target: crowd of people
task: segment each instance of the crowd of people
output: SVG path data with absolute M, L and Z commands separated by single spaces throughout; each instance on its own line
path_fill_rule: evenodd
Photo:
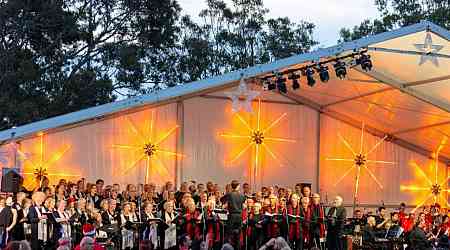
M 438 205 L 426 206 L 407 214 L 404 203 L 390 213 L 382 206 L 375 211 L 357 209 L 349 219 L 342 197 L 338 196 L 329 204 L 321 200 L 320 194 L 311 192 L 310 186 L 299 184 L 292 188 L 272 186 L 253 191 L 248 183 L 233 181 L 222 188 L 212 182 L 205 183 L 183 182 L 177 190 L 172 182 L 168 182 L 159 189 L 153 184 L 129 184 L 122 190 L 119 184 L 107 185 L 100 179 L 93 183 L 87 183 L 84 178 L 73 184 L 62 179 L 53 187 L 45 177 L 40 183 L 40 187 L 30 192 L 23 190 L 13 195 L 0 196 L 0 248 L 5 249 L 31 249 L 35 250 L 68 249 L 194 249 L 244 249 L 248 250 L 265 249 L 286 250 L 319 249 L 340 250 L 352 246 L 359 249 L 411 249 L 428 249 L 439 247 L 449 250 L 448 239 L 450 221 L 446 210 Z M 24 248 L 29 243 L 32 248 Z

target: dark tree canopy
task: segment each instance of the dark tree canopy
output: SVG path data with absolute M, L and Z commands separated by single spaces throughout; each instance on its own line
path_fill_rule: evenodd
M 208 7 L 200 12 L 199 21 L 195 21 L 189 16 L 180 16 L 181 8 L 176 0 L 0 0 L 0 130 L 113 101 L 118 98 L 145 93 L 212 76 L 308 51 L 316 44 L 312 36 L 314 25 L 306 22 L 294 23 L 287 18 L 268 19 L 262 0 L 233 0 L 228 6 L 223 0 L 206 0 Z
M 351 29 L 345 28 L 341 29 L 340 34 L 340 42 L 353 40 L 370 35 L 377 34 L 386 31 L 420 22 L 422 20 L 429 20 L 445 28 L 450 29 L 450 1 L 446 0 L 375 0 L 375 3 L 380 13 L 380 18 L 373 20 L 364 20 L 361 24 L 356 26 Z

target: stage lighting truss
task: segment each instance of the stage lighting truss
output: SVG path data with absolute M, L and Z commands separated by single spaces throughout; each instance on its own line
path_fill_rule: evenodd
M 322 61 L 317 61 L 299 68 L 294 68 L 279 72 L 274 72 L 270 75 L 261 78 L 263 81 L 264 90 L 270 91 L 278 88 L 279 91 L 283 93 L 287 93 L 287 88 L 285 88 L 285 78 L 281 77 L 284 75 L 289 75 L 288 79 L 292 81 L 292 89 L 295 90 L 300 88 L 300 83 L 299 78 L 290 78 L 294 74 L 300 76 L 300 74 L 294 72 L 302 72 L 301 75 L 306 76 L 307 83 L 311 88 L 316 84 L 316 80 L 314 78 L 314 74 L 317 72 L 322 83 L 328 82 L 330 78 L 329 71 L 327 64 L 331 64 L 334 69 L 336 76 L 340 79 L 344 79 L 347 75 L 347 67 L 354 67 L 358 65 L 365 71 L 370 71 L 373 67 L 373 63 L 369 54 L 367 54 L 367 49 L 362 49 L 362 50 L 353 52 L 353 53 Z M 272 81 L 267 82 L 270 78 Z

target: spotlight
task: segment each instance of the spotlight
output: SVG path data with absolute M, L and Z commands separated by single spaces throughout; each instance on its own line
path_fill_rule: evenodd
M 300 88 L 300 85 L 299 80 L 301 76 L 298 74 L 296 74 L 295 72 L 291 74 L 288 78 L 290 80 L 292 80 L 292 89 L 295 90 Z
M 319 73 L 320 80 L 323 82 L 328 82 L 330 78 L 328 70 L 328 66 L 327 66 L 320 64 L 319 67 L 318 71 Z
M 334 69 L 337 77 L 341 79 L 343 79 L 345 78 L 347 73 L 346 69 L 346 65 L 345 63 L 341 61 L 337 61 L 334 65 Z
M 372 62 L 370 58 L 370 55 L 365 54 L 361 54 L 359 58 L 357 59 L 357 63 L 361 65 L 362 69 L 367 72 L 367 71 L 371 71 L 371 70 L 373 66 Z
M 263 80 L 262 84 L 262 88 L 264 91 L 268 91 L 268 88 L 269 82 L 266 78 L 265 80 Z
M 307 84 L 311 87 L 313 87 L 315 84 L 315 80 L 313 76 L 314 74 L 314 70 L 311 68 L 307 68 L 305 72 L 307 79 Z
M 283 93 L 287 93 L 286 80 L 286 78 L 285 78 L 281 75 L 277 77 L 276 82 L 278 90 Z
M 272 81 L 274 80 L 267 80 L 267 90 L 271 91 L 276 89 L 276 84 Z

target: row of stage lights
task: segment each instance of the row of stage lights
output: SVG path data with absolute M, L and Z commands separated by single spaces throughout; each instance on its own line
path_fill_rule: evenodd
M 370 55 L 366 54 L 366 50 L 361 52 L 356 52 L 349 55 L 328 60 L 323 62 L 315 63 L 299 68 L 287 70 L 283 72 L 274 72 L 272 75 L 262 78 L 264 90 L 269 90 L 269 91 L 277 89 L 283 93 L 287 93 L 287 87 L 286 83 L 289 79 L 292 83 L 292 89 L 296 90 L 300 88 L 300 78 L 305 75 L 308 86 L 313 87 L 316 83 L 314 76 L 317 72 L 321 82 L 325 83 L 329 81 L 330 77 L 328 64 L 332 64 L 336 75 L 340 79 L 344 79 L 347 74 L 347 66 L 352 66 L 360 65 L 364 71 L 371 71 L 373 66 Z M 350 58 L 352 59 L 348 64 L 344 60 Z M 286 74 L 288 77 L 284 77 Z

